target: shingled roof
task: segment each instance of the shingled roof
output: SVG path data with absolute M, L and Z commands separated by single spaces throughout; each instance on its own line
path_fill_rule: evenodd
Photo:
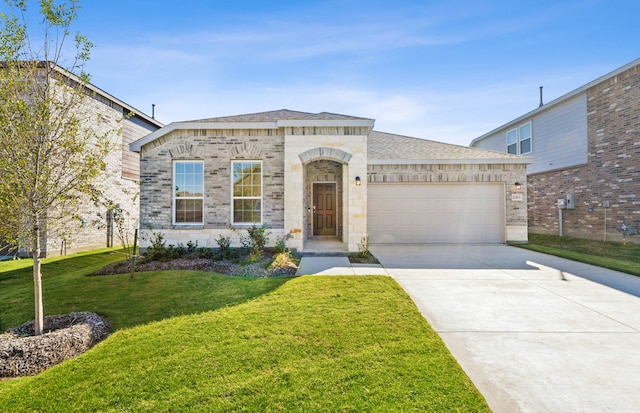
M 284 120 L 369 120 L 369 119 L 325 112 L 315 113 L 302 112 L 285 109 L 279 110 L 239 115 L 203 119 L 188 121 L 189 122 L 214 123 L 230 123 L 253 122 L 272 122 Z
M 512 163 L 530 163 L 531 159 L 523 156 L 508 154 L 500 152 L 445 143 L 377 131 L 373 131 L 369 134 L 367 147 L 368 155 L 368 163 L 373 164 L 410 163 L 436 163 L 440 162 L 448 163 L 461 161 L 465 163 L 485 163 L 489 162 Z

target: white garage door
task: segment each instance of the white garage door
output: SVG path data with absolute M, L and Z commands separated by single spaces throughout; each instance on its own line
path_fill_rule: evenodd
M 414 184 L 386 183 L 376 184 L 370 183 L 368 187 L 368 230 L 371 243 L 444 243 L 448 244 L 467 243 L 503 243 L 505 238 L 504 185 L 476 183 L 472 184 Z

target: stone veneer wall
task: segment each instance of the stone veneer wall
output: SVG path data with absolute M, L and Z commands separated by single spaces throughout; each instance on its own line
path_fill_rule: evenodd
M 529 176 L 529 226 L 533 233 L 559 234 L 557 199 L 565 198 L 568 193 L 574 192 L 576 209 L 563 211 L 563 235 L 594 239 L 604 239 L 604 214 L 603 201 L 609 201 L 611 207 L 607 209 L 607 240 L 622 240 L 622 234 L 614 228 L 625 222 L 632 222 L 640 232 L 640 66 L 636 66 L 587 90 L 588 155 L 588 163 L 574 168 L 537 174 Z M 627 240 L 640 242 L 640 236 L 626 236 Z
M 426 183 L 485 182 L 501 182 L 505 184 L 506 225 L 507 242 L 522 242 L 527 240 L 527 213 L 525 200 L 527 192 L 526 179 L 526 165 L 522 164 L 420 164 L 398 165 L 382 165 L 370 164 L 368 168 L 368 181 L 373 183 L 394 182 Z M 515 181 L 523 185 L 519 190 L 515 188 Z
M 365 184 L 357 187 L 355 183 L 355 176 L 364 176 L 367 169 L 367 158 L 366 141 L 369 130 L 365 128 L 337 127 L 331 132 L 336 134 L 326 134 L 328 128 L 285 128 L 285 155 L 284 159 L 285 177 L 285 230 L 292 235 L 289 246 L 300 250 L 304 250 L 304 242 L 310 235 L 306 225 L 307 207 L 304 202 L 303 196 L 306 187 L 304 173 L 305 165 L 318 160 L 332 160 L 342 164 L 342 203 L 343 207 L 342 220 L 342 240 L 347 246 L 348 251 L 358 251 L 358 244 L 367 233 L 366 226 L 367 193 Z
M 235 246 L 239 245 L 238 235 L 229 229 L 231 222 L 231 160 L 259 160 L 263 162 L 263 223 L 270 227 L 270 246 L 284 233 L 284 172 L 283 168 L 284 140 L 282 133 L 275 130 L 198 130 L 176 130 L 143 147 L 141 153 L 141 169 L 142 189 L 140 203 L 141 229 L 144 235 L 141 246 L 147 246 L 154 231 L 163 233 L 168 243 L 195 241 L 202 247 L 217 247 L 216 239 L 221 235 L 231 236 Z M 204 160 L 204 225 L 172 225 L 172 196 L 173 160 Z M 238 225 L 238 230 L 247 227 Z

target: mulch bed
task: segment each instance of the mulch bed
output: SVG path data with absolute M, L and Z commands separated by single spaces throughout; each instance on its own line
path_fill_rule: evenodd
M 279 276 L 291 276 L 296 274 L 297 266 L 293 262 L 289 262 L 283 267 L 274 268 L 269 266 L 273 258 L 270 254 L 267 254 L 258 262 L 250 264 L 228 260 L 214 260 L 202 258 L 179 258 L 167 261 L 154 261 L 136 264 L 136 272 L 163 270 L 196 270 L 212 272 L 234 276 L 253 277 L 261 278 Z M 109 264 L 91 275 L 109 275 L 130 273 L 131 269 L 131 260 Z
M 111 330 L 108 321 L 93 312 L 78 312 L 66 314 L 44 317 L 43 335 L 34 336 L 34 323 L 30 322 L 0 335 L 0 377 L 14 377 L 34 375 L 67 359 L 74 358 L 83 353 L 108 336 Z
M 376 257 L 371 254 L 371 253 L 368 252 L 364 255 L 359 253 L 357 254 L 349 255 L 349 259 L 350 263 L 369 264 L 379 264 L 379 262 Z

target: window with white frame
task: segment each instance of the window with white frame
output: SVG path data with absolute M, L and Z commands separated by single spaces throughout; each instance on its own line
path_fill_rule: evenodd
M 260 224 L 262 221 L 262 161 L 246 161 L 232 161 L 232 224 Z
M 204 180 L 203 161 L 176 161 L 174 164 L 174 175 L 173 179 L 174 185 L 174 224 L 203 224 L 203 218 Z
M 506 136 L 507 153 L 512 154 L 524 154 L 532 152 L 532 136 L 531 121 L 516 128 L 507 131 Z

